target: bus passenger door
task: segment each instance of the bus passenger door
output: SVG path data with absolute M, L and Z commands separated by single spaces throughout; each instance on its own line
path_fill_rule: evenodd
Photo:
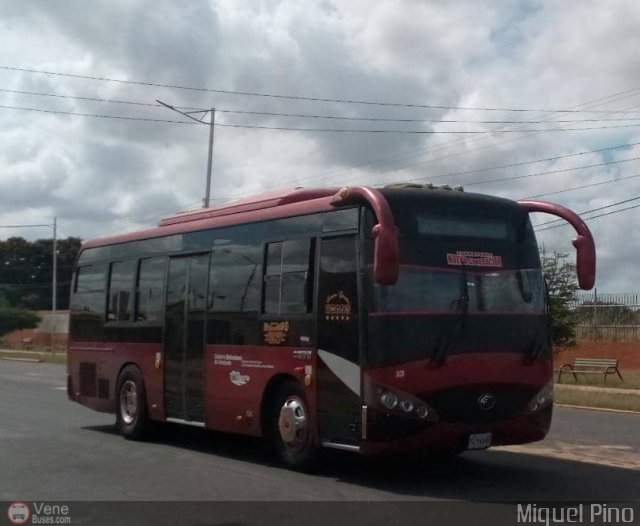
M 323 441 L 357 445 L 361 433 L 359 423 L 361 409 L 360 392 L 361 376 L 359 364 L 359 329 L 357 263 L 357 237 L 352 235 L 320 239 L 318 282 L 318 362 L 317 381 L 318 421 L 320 436 Z
M 187 421 L 203 422 L 203 365 L 205 320 L 208 270 L 209 266 L 209 253 L 191 256 L 170 258 L 165 319 L 164 349 L 165 393 L 165 413 L 167 417 Z

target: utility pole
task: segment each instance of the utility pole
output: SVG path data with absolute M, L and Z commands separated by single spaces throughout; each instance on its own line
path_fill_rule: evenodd
M 215 108 L 211 108 L 210 112 L 211 116 L 209 126 L 210 130 L 209 137 L 209 145 L 208 156 L 207 171 L 206 190 L 204 202 L 204 208 L 208 208 L 210 205 L 210 195 L 212 171 L 213 151 L 214 136 L 215 116 Z
M 57 218 L 53 217 L 53 241 L 52 264 L 52 301 L 51 324 L 51 347 L 53 352 L 55 334 L 56 324 L 57 294 Z
M 203 202 L 203 207 L 208 208 L 210 204 L 210 197 L 212 173 L 214 136 L 215 116 L 215 108 L 212 107 L 210 110 L 201 110 L 184 112 L 174 107 L 159 100 L 156 100 L 159 104 L 201 124 L 209 125 L 209 144 L 207 168 L 205 196 Z M 211 115 L 210 122 L 205 122 L 204 119 L 209 112 Z M 201 114 L 200 118 L 193 117 L 197 114 Z

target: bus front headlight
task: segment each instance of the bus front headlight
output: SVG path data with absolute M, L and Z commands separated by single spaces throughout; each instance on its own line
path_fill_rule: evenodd
M 384 391 L 380 398 L 380 404 L 387 409 L 391 410 L 395 409 L 398 404 L 398 397 L 395 393 L 388 391 Z
M 527 411 L 531 413 L 537 412 L 543 409 L 553 403 L 554 391 L 554 383 L 552 378 L 530 401 L 527 406 Z

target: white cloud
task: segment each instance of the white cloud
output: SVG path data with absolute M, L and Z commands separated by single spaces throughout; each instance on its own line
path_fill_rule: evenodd
M 189 86 L 330 98 L 372 100 L 448 106 L 536 108 L 640 109 L 639 39 L 640 5 L 634 2 L 484 1 L 439 2 L 340 0 L 301 3 L 251 0 L 195 0 L 189 3 L 108 1 L 85 2 L 78 0 L 31 4 L 4 2 L 0 8 L 0 65 Z M 150 225 L 169 212 L 195 206 L 203 197 L 206 160 L 207 127 L 152 123 L 33 113 L 0 108 L 0 223 L 49 222 L 57 215 L 64 235 L 96 236 Z M 372 184 L 411 179 L 430 180 L 443 175 L 593 150 L 640 140 L 635 128 L 574 132 L 468 135 L 338 134 L 248 130 L 217 127 L 215 145 L 213 197 L 246 196 L 275 186 Z M 472 120 L 547 120 L 540 128 L 580 127 L 564 120 L 608 115 L 498 112 L 350 105 L 231 95 L 85 80 L 0 70 L 0 88 L 152 103 L 158 98 L 171 104 L 284 113 L 330 114 L 335 116 Z M 599 263 L 598 288 L 610 291 L 639 289 L 640 275 L 633 259 L 640 249 L 640 237 L 635 210 L 590 221 L 598 244 Z M 637 161 L 467 187 L 516 199 L 640 173 Z M 499 129 L 508 125 L 468 123 L 398 124 L 217 113 L 216 122 L 291 127 L 452 130 Z M 181 119 L 169 110 L 0 92 L 0 104 L 63 111 L 167 119 Z M 443 178 L 439 182 L 470 182 L 525 175 L 640 156 L 639 148 L 586 155 Z M 548 197 L 579 211 L 607 205 L 637 195 L 640 184 L 634 179 Z M 569 251 L 570 228 L 560 228 L 540 233 L 547 247 Z M 33 237 L 49 235 L 46 231 L 5 232 Z

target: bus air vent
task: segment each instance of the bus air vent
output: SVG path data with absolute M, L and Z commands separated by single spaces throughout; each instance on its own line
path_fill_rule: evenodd
M 421 184 L 404 182 L 400 182 L 396 183 L 392 183 L 385 185 L 385 188 L 413 188 L 418 189 L 423 188 L 425 187 Z
M 423 188 L 431 190 L 435 190 L 439 189 L 443 190 L 464 191 L 463 187 L 459 185 L 452 186 L 447 184 L 438 185 L 431 183 L 422 184 L 405 182 L 398 182 L 385 185 L 385 188 L 394 189 L 421 189 Z
M 97 372 L 95 363 L 81 362 L 79 365 L 79 391 L 81 396 L 96 397 L 97 381 Z
M 107 379 L 98 379 L 98 397 L 104 399 L 108 399 L 109 397 L 109 380 Z

